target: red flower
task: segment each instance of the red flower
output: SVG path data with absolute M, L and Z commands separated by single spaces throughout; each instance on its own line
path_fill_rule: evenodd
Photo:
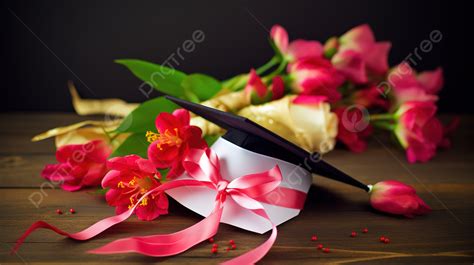
M 435 155 L 437 147 L 438 147 L 443 139 L 443 128 L 439 120 L 435 116 L 437 108 L 433 102 L 405 102 L 399 109 L 396 114 L 398 118 L 398 123 L 395 129 L 395 134 L 401 144 L 406 150 L 407 159 L 410 163 L 414 163 L 418 161 L 425 162 L 431 159 Z
M 59 163 L 55 164 L 46 165 L 41 173 L 42 177 L 51 181 L 59 183 L 61 188 L 67 191 L 75 191 L 88 186 L 98 186 L 107 171 L 106 164 L 107 157 L 110 155 L 111 151 L 110 147 L 100 140 L 96 140 L 83 144 L 66 145 L 59 148 L 56 152 L 56 158 Z
M 199 149 L 207 147 L 207 143 L 202 139 L 201 135 L 202 133 L 199 127 L 190 125 L 190 116 L 188 111 L 181 109 L 177 109 L 172 114 L 164 112 L 158 115 L 155 122 L 159 134 L 151 132 L 147 132 L 148 141 L 152 143 L 148 148 L 148 157 L 157 168 L 171 168 L 167 176 L 169 178 L 174 178 L 182 174 L 184 170 L 182 163 L 183 158 L 187 155 L 189 148 L 197 148 Z
M 295 93 L 304 95 L 321 96 L 326 96 L 329 102 L 334 102 L 340 99 L 341 96 L 337 89 L 341 86 L 344 81 L 344 79 L 332 66 L 330 62 L 324 59 L 301 59 L 289 65 L 288 68 L 292 82 L 292 88 Z
M 106 195 L 107 204 L 116 207 L 116 214 L 120 214 L 126 211 L 130 208 L 141 198 L 141 196 L 156 187 L 160 186 L 160 181 L 161 175 L 156 169 L 153 163 L 136 155 L 130 155 L 123 157 L 116 157 L 109 160 L 106 164 L 110 170 L 106 175 L 102 181 L 103 188 L 110 188 Z M 168 213 L 168 200 L 166 196 L 162 191 L 149 195 L 141 201 L 139 206 L 134 211 L 139 219 L 149 221 Z
M 367 74 L 369 73 L 378 75 L 382 75 L 386 73 L 388 69 L 388 54 L 391 46 L 391 42 L 376 42 L 374 35 L 370 27 L 366 23 L 352 29 L 340 37 L 337 44 L 327 45 L 332 48 L 337 47 L 337 53 L 332 57 L 332 61 L 335 67 L 343 73 L 347 78 L 355 83 L 364 83 L 368 81 Z M 329 40 L 334 44 L 334 39 Z
M 347 108 L 338 108 L 334 110 L 339 119 L 338 128 L 337 140 L 338 140 L 348 147 L 348 149 L 354 152 L 358 153 L 362 152 L 366 150 L 367 146 L 366 138 L 371 135 L 373 129 L 366 117 L 364 117 L 364 112 L 357 108 Z
M 382 181 L 372 186 L 370 193 L 370 204 L 376 209 L 380 211 L 392 214 L 401 215 L 412 218 L 416 215 L 421 215 L 429 213 L 432 209 L 419 197 L 418 197 L 414 188 L 401 182 L 393 180 L 389 180 L 387 181 Z
M 284 94 L 284 84 L 283 79 L 279 76 L 274 77 L 272 84 L 268 87 L 264 84 L 260 77 L 257 74 L 252 68 L 249 74 L 249 79 L 245 88 L 245 94 L 249 101 L 253 104 L 260 104 L 281 98 Z
M 321 43 L 317 41 L 311 41 L 299 39 L 292 41 L 290 44 L 288 34 L 282 26 L 278 25 L 274 25 L 271 30 L 270 35 L 275 45 L 288 62 L 289 61 L 292 62 L 296 60 L 308 58 L 321 58 L 323 54 L 323 47 Z

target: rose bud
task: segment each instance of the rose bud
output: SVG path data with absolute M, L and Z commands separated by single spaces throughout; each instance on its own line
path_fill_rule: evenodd
M 432 209 L 419 197 L 418 197 L 414 188 L 401 182 L 393 180 L 388 180 L 379 182 L 372 186 L 371 187 L 369 192 L 370 196 L 370 202 L 373 208 L 386 213 L 398 215 L 403 215 L 406 217 L 412 218 L 416 215 L 421 215 L 429 213 Z
M 251 104 L 256 105 L 264 103 L 281 98 L 284 94 L 284 83 L 281 77 L 279 76 L 274 77 L 271 85 L 268 87 L 265 85 L 254 69 L 251 69 L 248 82 L 244 90 L 245 95 L 247 99 Z

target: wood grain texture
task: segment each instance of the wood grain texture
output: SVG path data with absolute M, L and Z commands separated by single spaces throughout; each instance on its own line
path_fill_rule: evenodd
M 407 164 L 403 152 L 381 135 L 370 142 L 368 150 L 361 154 L 354 154 L 340 148 L 326 155 L 326 160 L 369 184 L 385 179 L 398 179 L 414 186 L 425 201 L 434 209 L 430 215 L 414 219 L 408 219 L 390 216 L 375 212 L 367 205 L 367 195 L 356 189 L 319 177 L 315 178 L 302 213 L 292 220 L 279 226 L 277 242 L 268 255 L 262 260 L 261 264 L 285 264 L 289 263 L 308 264 L 391 264 L 410 263 L 433 264 L 472 264 L 474 260 L 474 155 L 472 151 L 474 134 L 474 117 L 464 116 L 454 140 L 454 147 L 450 150 L 440 152 L 430 163 L 411 165 Z M 153 258 L 132 254 L 97 256 L 85 252 L 110 241 L 127 236 L 174 232 L 196 223 L 202 218 L 173 201 L 170 206 L 170 214 L 152 222 L 142 222 L 134 217 L 87 242 L 77 242 L 63 238 L 47 231 L 40 231 L 30 236 L 17 255 L 8 255 L 9 250 L 19 235 L 35 220 L 43 219 L 69 231 L 78 231 L 113 213 L 113 209 L 105 204 L 102 197 L 91 194 L 91 190 L 70 193 L 51 186 L 38 175 L 45 163 L 54 163 L 54 148 L 52 139 L 33 144 L 29 140 L 32 136 L 50 128 L 77 122 L 84 119 L 72 114 L 50 113 L 10 113 L 0 115 L 0 231 L 1 235 L 0 254 L 0 264 L 13 263 L 33 263 L 37 264 L 66 263 L 128 264 L 161 262 L 165 264 L 185 263 L 202 264 L 216 264 L 242 253 L 266 240 L 266 235 L 258 235 L 227 225 L 221 225 L 216 241 L 221 247 L 218 255 L 210 254 L 211 245 L 206 241 L 180 255 L 164 259 Z M 318 234 L 318 242 L 330 248 L 332 253 L 325 254 L 315 249 L 316 243 L 309 241 L 312 234 Z M 233 238 L 239 247 L 236 251 L 225 252 L 226 242 Z M 53 213 L 58 207 L 66 211 L 70 208 L 76 209 L 77 213 L 60 215 Z M 388 235 L 391 240 L 391 244 L 382 244 L 378 242 L 379 235 Z M 355 239 L 348 236 L 352 230 L 360 233 Z M 359 232 L 365 226 L 370 230 L 366 235 Z

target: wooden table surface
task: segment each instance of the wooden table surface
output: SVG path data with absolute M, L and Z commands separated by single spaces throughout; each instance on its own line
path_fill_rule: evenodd
M 397 179 L 414 186 L 420 195 L 433 209 L 432 214 L 414 219 L 408 219 L 390 216 L 374 212 L 368 205 L 367 195 L 357 189 L 319 177 L 315 178 L 303 211 L 299 216 L 278 227 L 278 237 L 274 246 L 261 263 L 266 264 L 296 263 L 347 264 L 392 264 L 409 263 L 442 264 L 448 263 L 474 264 L 474 157 L 473 153 L 474 117 L 463 116 L 460 128 L 455 136 L 453 149 L 442 151 L 429 163 L 411 165 L 406 162 L 404 153 L 382 136 L 372 140 L 367 151 L 361 154 L 354 154 L 340 148 L 326 155 L 325 159 L 347 172 L 368 183 L 373 183 L 386 179 Z M 135 235 L 145 235 L 178 231 L 198 222 L 202 218 L 173 201 L 170 205 L 170 214 L 151 222 L 138 221 L 135 217 L 112 228 L 96 238 L 86 242 L 78 242 L 60 237 L 50 231 L 40 230 L 29 237 L 17 255 L 8 254 L 17 237 L 35 220 L 44 220 L 72 232 L 82 230 L 98 220 L 113 214 L 114 209 L 108 206 L 100 196 L 94 195 L 90 191 L 68 192 L 50 186 L 39 174 L 45 164 L 55 162 L 53 140 L 48 140 L 32 144 L 29 140 L 32 136 L 47 129 L 80 121 L 85 119 L 72 114 L 60 113 L 0 113 L 0 227 L 1 241 L 0 264 L 11 263 L 82 263 L 86 262 L 106 264 L 117 263 L 193 263 L 202 264 L 222 262 L 258 245 L 268 238 L 268 234 L 257 235 L 222 223 L 215 239 L 220 246 L 220 253 L 216 255 L 210 254 L 211 244 L 205 241 L 182 254 L 168 258 L 152 258 L 135 254 L 103 255 L 86 254 L 87 250 L 92 249 L 119 238 Z M 318 234 L 318 242 L 330 248 L 331 252 L 326 254 L 316 249 L 316 243 L 310 241 L 311 234 Z M 239 249 L 229 252 L 222 251 L 229 239 L 234 239 Z M 54 214 L 58 207 L 66 212 L 70 208 L 76 209 L 77 214 Z M 378 243 L 378 238 L 382 235 L 390 236 L 391 242 L 387 244 Z M 351 231 L 359 232 L 356 238 L 349 237 Z M 40 201 L 38 209 L 29 199 Z M 365 226 L 370 231 L 366 234 L 359 233 Z

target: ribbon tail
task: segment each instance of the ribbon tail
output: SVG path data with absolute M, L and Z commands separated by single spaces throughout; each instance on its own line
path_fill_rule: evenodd
M 218 202 L 212 213 L 204 219 L 191 227 L 175 233 L 167 235 L 156 235 L 140 237 L 132 237 L 116 240 L 99 248 L 87 252 L 97 254 L 109 254 L 134 252 L 149 256 L 162 257 L 175 255 L 183 252 L 203 241 L 208 239 L 216 234 L 217 232 L 223 211 L 222 202 Z
M 32 224 L 23 234 L 17 241 L 14 247 L 12 248 L 11 253 L 16 253 L 23 243 L 26 238 L 33 232 L 38 229 L 48 229 L 53 231 L 60 235 L 61 235 L 77 240 L 87 240 L 99 234 L 110 227 L 123 221 L 130 217 L 133 212 L 134 208 L 133 208 L 119 215 L 109 217 L 99 221 L 85 230 L 75 233 L 71 234 L 64 231 L 58 228 L 43 221 L 38 221 Z
M 263 243 L 259 246 L 250 251 L 249 251 L 244 254 L 223 263 L 221 264 L 228 265 L 233 265 L 250 264 L 254 264 L 264 257 L 266 255 L 273 245 L 277 237 L 277 229 L 275 225 L 273 225 L 272 230 L 272 232 L 269 239 L 268 239 Z
M 53 231 L 60 235 L 61 235 L 77 240 L 87 240 L 92 238 L 113 226 L 124 221 L 130 217 L 133 213 L 135 209 L 143 199 L 152 193 L 182 186 L 198 186 L 202 184 L 197 181 L 189 180 L 182 180 L 180 181 L 175 181 L 166 183 L 154 189 L 149 191 L 142 196 L 132 208 L 121 214 L 109 217 L 101 220 L 97 222 L 91 226 L 87 228 L 82 231 L 75 233 L 68 233 L 58 228 L 43 221 L 38 221 L 32 224 L 25 232 L 17 241 L 14 247 L 12 248 L 11 253 L 16 253 L 23 243 L 26 238 L 33 232 L 38 229 L 48 229 Z

